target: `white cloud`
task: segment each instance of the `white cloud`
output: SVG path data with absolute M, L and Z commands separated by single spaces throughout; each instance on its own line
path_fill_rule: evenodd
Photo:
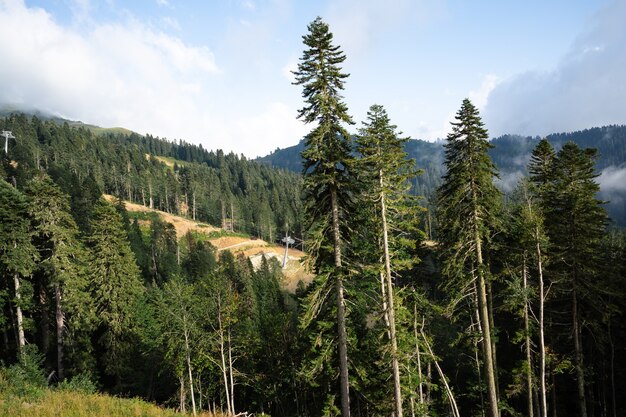
M 174 30 L 179 31 L 181 30 L 181 26 L 177 19 L 174 18 L 169 16 L 166 16 L 161 19 L 162 23 L 165 28 L 169 28 Z
M 482 110 L 487 103 L 489 95 L 497 85 L 499 80 L 498 77 L 492 74 L 487 74 L 484 78 L 480 88 L 477 90 L 469 92 L 469 98 L 476 107 Z
M 589 24 L 588 30 L 575 41 L 567 55 L 563 57 L 555 70 L 544 72 L 528 72 L 499 83 L 489 95 L 485 113 L 485 120 L 491 132 L 497 135 L 507 133 L 534 135 L 545 135 L 549 133 L 578 130 L 602 125 L 626 123 L 626 70 L 626 27 L 623 23 L 626 15 L 626 1 L 616 0 L 600 11 Z
M 156 0 L 157 4 L 160 6 L 169 6 L 169 0 Z
M 420 24 L 439 14 L 443 6 L 441 2 L 429 0 L 388 0 L 383 2 L 378 0 L 337 0 L 331 2 L 326 16 L 322 16 L 331 25 L 332 31 L 337 39 L 336 44 L 342 45 L 342 49 L 350 56 L 358 55 L 362 52 L 367 52 L 372 43 L 380 41 L 382 34 L 408 23 L 413 24 Z
M 232 140 L 236 141 L 240 138 L 257 138 L 254 142 L 245 144 L 246 155 L 259 156 L 265 155 L 272 149 L 278 147 L 285 148 L 283 147 L 293 146 L 295 142 L 303 137 L 311 128 L 296 119 L 297 111 L 280 102 L 271 102 L 266 105 L 263 112 L 260 114 L 242 118 L 236 122 L 234 131 L 231 134 Z
M 609 166 L 603 170 L 597 180 L 600 186 L 602 192 L 611 193 L 616 191 L 621 192 L 626 192 L 626 168 L 620 168 L 613 166 Z
M 281 69 L 281 74 L 291 83 L 295 82 L 295 77 L 292 71 L 296 71 L 298 67 L 298 63 L 297 59 L 293 58 L 284 66 Z
M 164 33 L 131 19 L 123 24 L 99 24 L 92 21 L 89 26 L 76 29 L 62 26 L 42 9 L 26 7 L 20 0 L 0 0 L 0 54 L 4 63 L 0 66 L 0 103 L 10 104 L 47 111 L 65 117 L 107 127 L 122 126 L 143 134 L 148 133 L 172 139 L 180 138 L 205 145 L 209 149 L 222 149 L 252 156 L 260 155 L 277 146 L 289 146 L 307 131 L 295 120 L 296 110 L 278 102 L 246 108 L 235 98 L 229 96 L 229 88 L 223 79 L 229 75 L 219 68 L 212 52 L 206 47 L 189 45 L 178 38 Z

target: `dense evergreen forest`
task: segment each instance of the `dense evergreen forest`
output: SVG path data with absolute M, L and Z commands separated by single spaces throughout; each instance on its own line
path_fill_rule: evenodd
M 74 205 L 85 198 L 81 193 L 106 193 L 153 208 L 220 226 L 227 221 L 234 231 L 243 232 L 273 241 L 288 228 L 300 232 L 299 212 L 301 180 L 298 175 L 278 169 L 269 169 L 235 154 L 225 154 L 221 151 L 208 151 L 197 145 L 126 133 L 113 133 L 95 134 L 85 126 L 72 127 L 65 121 L 57 119 L 43 120 L 21 114 L 11 114 L 2 121 L 2 129 L 13 132 L 17 139 L 10 142 L 9 157 L 17 164 L 5 166 L 6 175 L 20 188 L 38 171 L 45 170 L 71 197 Z M 85 219 L 79 219 L 80 226 Z
M 122 133 L 95 135 L 87 129 L 14 114 L 2 120 L 2 128 L 16 134 L 2 158 L 0 189 L 1 354 L 0 382 L 26 397 L 30 385 L 92 384 L 105 393 L 140 397 L 191 412 L 207 410 L 233 416 L 243 412 L 281 416 L 573 416 L 614 417 L 626 414 L 626 400 L 619 393 L 626 380 L 626 248 L 624 232 L 609 222 L 604 202 L 599 199 L 597 138 L 604 130 L 594 130 L 543 140 L 508 136 L 491 142 L 475 105 L 464 99 L 443 145 L 405 140 L 382 105 L 373 105 L 353 136 L 347 128 L 355 124 L 341 95 L 349 76 L 340 69 L 346 58 L 320 17 L 309 25 L 294 83 L 301 87 L 304 104 L 298 116 L 312 128 L 301 144 L 302 176 L 186 143 Z M 281 266 L 274 260 L 264 260 L 256 269 L 247 258 L 216 251 L 202 234 L 189 233 L 178 240 L 172 226 L 154 217 L 147 222 L 126 211 L 122 199 L 273 240 L 282 232 L 292 230 L 305 239 L 308 267 L 317 277 L 294 294 L 283 291 Z M 505 188 L 498 170 L 507 153 L 530 155 L 515 164 L 520 172 Z M 615 152 L 605 166 L 618 166 L 622 158 Z M 622 133 L 611 138 L 616 149 L 624 145 Z M 103 192 L 119 197 L 113 204 L 101 197 Z M 509 147 L 497 154 L 498 145 L 508 140 Z

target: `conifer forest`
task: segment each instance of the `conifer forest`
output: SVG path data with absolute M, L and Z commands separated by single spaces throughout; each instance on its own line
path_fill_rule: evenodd
M 0 170 L 0 410 L 8 394 L 26 399 L 42 390 L 73 387 L 125 398 L 137 398 L 190 415 L 462 417 L 616 417 L 626 415 L 626 240 L 622 220 L 609 217 L 598 179 L 598 151 L 590 144 L 546 138 L 533 141 L 521 175 L 512 186 L 503 189 L 493 148 L 502 142 L 501 156 L 513 151 L 515 139 L 494 143 L 476 105 L 467 98 L 459 104 L 443 146 L 440 170 L 424 158 L 408 158 L 412 144 L 382 104 L 372 104 L 362 121 L 356 120 L 342 94 L 351 77 L 342 68 L 347 57 L 326 23 L 317 17 L 307 27 L 292 87 L 302 93 L 302 106 L 296 115 L 310 130 L 301 143 L 303 151 L 290 157 L 298 172 L 193 144 L 123 131 L 95 132 L 85 125 L 23 113 L 9 113 L 0 120 L 1 131 L 10 131 Z M 161 217 L 126 210 L 133 203 L 217 228 L 216 236 L 239 235 L 278 244 L 289 233 L 306 254 L 302 265 L 315 278 L 287 291 L 280 259 L 267 257 L 255 264 L 244 254 L 214 248 L 204 233 L 190 231 L 181 236 Z M 611 156 L 626 155 L 626 141 L 620 141 Z

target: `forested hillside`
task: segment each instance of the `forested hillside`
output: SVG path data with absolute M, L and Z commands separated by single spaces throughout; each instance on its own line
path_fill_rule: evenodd
M 9 158 L 16 163 L 5 167 L 7 176 L 14 179 L 20 188 L 38 171 L 44 170 L 71 196 L 74 205 L 81 204 L 88 194 L 103 192 L 171 213 L 184 215 L 220 227 L 227 221 L 234 231 L 244 232 L 272 241 L 285 232 L 286 228 L 300 232 L 299 208 L 300 200 L 300 176 L 282 170 L 272 169 L 247 160 L 244 156 L 204 150 L 202 146 L 121 132 L 96 134 L 82 124 L 75 128 L 60 120 L 42 120 L 22 114 L 12 114 L 1 121 L 2 129 L 12 131 L 16 138 L 9 144 Z M 79 226 L 84 226 L 87 219 L 78 219 Z
M 612 220 L 621 226 L 626 226 L 626 186 L 620 184 L 626 184 L 626 126 L 605 126 L 576 132 L 552 134 L 547 136 L 548 141 L 558 150 L 568 141 L 572 141 L 584 148 L 596 148 L 598 152 L 595 168 L 598 173 L 604 175 L 600 180 L 602 187 L 598 197 L 608 202 L 607 209 Z M 513 135 L 506 135 L 490 140 L 493 147 L 488 152 L 499 171 L 498 186 L 506 192 L 511 192 L 518 179 L 527 174 L 526 168 L 532 150 L 541 138 Z M 433 143 L 417 139 L 413 139 L 406 142 L 405 149 L 410 158 L 414 159 L 416 168 L 424 172 L 414 179 L 413 190 L 417 195 L 431 196 L 439 185 L 445 169 L 443 165 L 443 142 Z M 277 149 L 268 155 L 257 159 L 260 163 L 301 173 L 302 165 L 300 153 L 303 149 L 303 141 L 297 145 L 283 149 Z

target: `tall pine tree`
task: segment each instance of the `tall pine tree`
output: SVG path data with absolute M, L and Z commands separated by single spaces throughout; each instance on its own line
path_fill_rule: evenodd
M 400 363 L 396 322 L 396 311 L 394 293 L 394 277 L 401 257 L 395 256 L 395 262 L 392 266 L 392 255 L 398 243 L 396 238 L 403 218 L 406 218 L 409 210 L 408 193 L 410 186 L 408 181 L 412 174 L 413 161 L 408 159 L 404 147 L 407 140 L 400 138 L 395 125 L 392 125 L 385 109 L 379 105 L 372 105 L 357 139 L 357 151 L 361 156 L 359 163 L 362 176 L 367 185 L 363 187 L 366 191 L 367 199 L 374 207 L 377 250 L 375 254 L 371 254 L 374 259 L 382 259 L 378 266 L 381 283 L 382 302 L 389 335 L 394 391 L 395 415 L 401 417 L 403 412 L 402 390 L 400 376 Z
M 558 153 L 552 164 L 552 172 L 548 178 L 549 183 L 543 204 L 546 215 L 546 229 L 551 245 L 550 253 L 552 261 L 549 271 L 556 284 L 559 296 L 556 301 L 556 308 L 562 311 L 569 311 L 576 378 L 576 390 L 578 398 L 578 412 L 581 417 L 586 417 L 588 410 L 587 398 L 586 367 L 584 361 L 584 350 L 583 337 L 584 327 L 591 325 L 596 306 L 605 304 L 604 298 L 605 290 L 600 272 L 600 245 L 607 222 L 607 216 L 602 202 L 595 197 L 600 188 L 595 179 L 597 175 L 594 168 L 597 153 L 595 149 L 582 149 L 572 142 L 567 142 Z
M 354 158 L 351 154 L 351 143 L 349 135 L 343 125 L 353 123 L 346 106 L 342 101 L 341 91 L 348 74 L 343 73 L 340 65 L 347 58 L 339 47 L 333 44 L 333 36 L 327 24 L 318 17 L 308 25 L 309 33 L 303 36 L 303 42 L 307 48 L 304 52 L 295 75 L 295 84 L 302 86 L 305 105 L 299 112 L 298 117 L 307 123 L 316 123 L 315 127 L 305 138 L 305 150 L 301 153 L 304 160 L 304 195 L 306 219 L 312 242 L 306 242 L 311 253 L 314 272 L 327 279 L 334 288 L 336 311 L 339 371 L 342 416 L 348 417 L 350 413 L 345 295 L 344 294 L 346 272 L 344 258 L 348 238 L 346 228 L 353 202 L 352 190 Z
M 497 221 L 500 194 L 493 184 L 493 180 L 497 175 L 496 170 L 487 153 L 491 145 L 487 142 L 488 134 L 480 118 L 478 109 L 466 98 L 452 123 L 452 132 L 448 134 L 445 146 L 445 163 L 447 170 L 439 190 L 439 209 L 442 243 L 446 251 L 443 272 L 452 281 L 450 286 L 459 294 L 475 291 L 477 308 L 482 340 L 482 356 L 487 388 L 489 406 L 488 415 L 492 417 L 499 417 L 498 392 L 496 384 L 496 371 L 490 307 L 488 300 L 488 287 L 489 271 L 485 259 L 485 245 L 489 243 Z

